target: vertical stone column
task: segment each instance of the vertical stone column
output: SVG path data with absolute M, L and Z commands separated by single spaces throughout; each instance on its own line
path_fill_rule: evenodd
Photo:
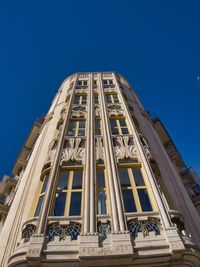
M 125 111 L 126 117 L 130 128 L 138 151 L 141 158 L 141 162 L 145 170 L 151 186 L 153 194 L 154 194 L 155 201 L 157 204 L 158 209 L 162 220 L 163 226 L 167 229 L 171 227 L 171 223 L 169 215 L 167 211 L 163 202 L 161 194 L 154 176 L 153 174 L 147 158 L 140 142 L 139 136 L 133 122 L 129 111 L 123 96 L 120 88 L 119 87 L 117 79 L 115 74 L 113 74 L 116 83 L 116 87 Z
M 85 173 L 84 178 L 85 184 L 84 199 L 83 230 L 83 234 L 94 233 L 96 230 L 96 218 L 95 195 L 95 168 L 96 164 L 94 156 L 95 143 L 94 136 L 94 109 L 93 100 L 94 96 L 93 91 L 93 75 L 89 73 L 89 77 L 88 81 L 89 83 L 87 97 L 88 101 L 87 102 L 87 113 L 86 136 L 86 148 Z
M 77 75 L 76 75 L 74 83 L 70 97 L 68 103 L 67 111 L 66 112 L 65 117 L 61 130 L 56 151 L 54 160 L 52 166 L 49 176 L 49 181 L 47 187 L 46 193 L 44 199 L 43 205 L 42 206 L 40 215 L 38 220 L 37 233 L 38 234 L 40 235 L 45 233 L 46 223 L 47 225 L 47 219 L 49 212 L 50 208 L 50 204 L 52 200 L 54 192 L 54 188 L 56 183 L 56 179 L 58 171 L 60 160 L 61 154 L 63 147 L 65 139 L 65 133 L 67 124 L 69 119 L 69 115 L 72 101 L 75 90 Z
M 113 232 L 124 231 L 125 231 L 125 221 L 123 211 L 122 201 L 119 186 L 117 172 L 117 167 L 114 158 L 113 147 L 110 128 L 109 123 L 109 117 L 106 106 L 105 96 L 104 89 L 102 85 L 102 81 L 101 74 L 99 74 L 99 90 L 101 109 L 102 124 L 103 132 L 103 138 L 105 150 L 105 156 L 106 162 L 105 162 L 107 170 L 108 176 L 109 191 L 110 195 L 111 205 L 111 209 Z
M 89 80 L 90 84 L 89 89 L 88 95 L 89 94 L 88 108 L 88 112 L 89 120 L 90 124 L 88 128 L 89 134 L 89 140 L 90 144 L 89 157 L 90 179 L 90 233 L 92 233 L 96 232 L 96 196 L 95 198 L 96 192 L 95 180 L 96 172 L 96 167 L 95 148 L 95 139 L 94 135 L 95 127 L 95 120 L 94 103 L 94 99 L 93 80 L 93 74 L 90 74 Z

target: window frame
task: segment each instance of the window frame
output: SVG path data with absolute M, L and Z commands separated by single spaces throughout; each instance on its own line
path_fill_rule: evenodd
M 72 166 L 74 167 L 69 166 L 65 166 L 65 167 L 60 168 L 56 181 L 56 185 L 55 189 L 53 203 L 52 201 L 51 213 L 53 217 L 70 217 L 70 218 L 75 216 L 76 217 L 81 217 L 83 213 L 84 197 L 84 171 L 83 166 Z M 64 189 L 59 192 L 66 193 L 64 210 L 63 215 L 54 215 L 54 212 L 56 200 L 56 194 L 58 194 L 58 190 L 57 187 L 59 182 L 60 174 L 63 171 L 69 171 L 68 181 L 67 185 L 67 189 Z M 73 191 L 74 192 L 81 192 L 81 198 L 80 215 L 70 215 L 71 199 Z M 82 185 L 81 189 L 74 189 L 72 188 L 73 184 L 74 174 L 75 171 L 81 171 L 82 173 Z
M 106 96 L 106 103 L 109 104 L 120 104 L 120 102 L 118 94 L 112 93 L 104 95 Z M 116 98 L 117 96 L 117 100 L 116 102 Z M 111 100 L 108 99 L 109 97 L 110 99 Z
M 66 136 L 73 137 L 85 137 L 86 135 L 86 120 L 84 119 L 70 119 L 68 123 L 67 129 L 66 132 Z M 74 133 L 74 135 L 68 135 L 69 131 L 69 127 L 71 122 L 76 122 L 76 126 L 77 127 L 73 128 L 72 129 Z M 81 122 L 84 122 L 85 123 L 85 127 L 84 128 L 80 128 L 79 126 Z M 84 129 L 84 135 L 78 135 L 79 131 L 82 130 Z M 75 131 L 73 130 L 74 128 L 75 130 Z
M 75 94 L 73 101 L 73 105 L 87 105 L 87 94 Z M 76 98 L 79 98 L 76 104 L 76 102 L 75 102 Z
M 120 169 L 127 169 L 128 174 L 130 183 L 130 186 L 123 186 L 121 185 L 120 176 L 119 177 L 119 182 L 121 187 L 123 204 L 124 206 L 124 212 L 127 214 L 134 213 L 139 213 L 152 212 L 156 211 L 156 207 L 149 181 L 148 180 L 142 167 L 140 163 L 136 163 L 130 164 L 126 163 L 125 163 L 118 164 L 118 170 Z M 136 209 L 136 211 L 128 212 L 125 211 L 125 206 L 123 196 L 123 191 L 128 191 L 126 190 L 130 190 L 132 193 Z M 149 200 L 152 210 L 148 211 L 143 211 L 142 208 L 139 197 L 138 190 L 140 190 L 143 189 L 147 191 L 148 196 Z M 134 169 L 140 169 L 143 179 L 144 185 L 136 186 L 134 175 L 132 170 Z M 119 175 L 119 171 L 118 171 L 118 175 Z
M 110 120 L 111 134 L 114 135 L 129 135 L 130 133 L 130 131 L 127 123 L 126 118 L 122 117 L 111 117 Z M 115 121 L 116 123 L 116 127 L 113 128 L 118 130 L 116 131 L 119 133 L 113 133 L 113 130 L 112 121 Z M 121 126 L 120 121 L 124 121 L 126 125 L 127 126 Z M 123 133 L 122 129 L 127 129 L 128 133 Z

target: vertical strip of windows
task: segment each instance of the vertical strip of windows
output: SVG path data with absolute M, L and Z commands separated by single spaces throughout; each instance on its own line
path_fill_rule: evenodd
M 107 195 L 107 190 L 105 176 L 105 169 L 103 168 L 97 168 L 96 174 L 97 182 L 97 214 L 100 215 L 106 215 L 108 212 Z

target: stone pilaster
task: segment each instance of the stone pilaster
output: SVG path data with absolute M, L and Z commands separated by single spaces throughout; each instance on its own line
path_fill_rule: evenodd
M 106 167 L 108 175 L 108 179 L 109 189 L 111 204 L 112 226 L 113 232 L 124 231 L 125 231 L 125 221 L 123 213 L 122 199 L 120 194 L 119 183 L 118 181 L 116 163 L 114 157 L 112 141 L 110 128 L 109 123 L 109 116 L 107 110 L 104 89 L 102 85 L 102 81 L 101 74 L 99 74 L 99 90 L 100 100 L 101 112 L 102 124 L 104 140 L 105 153 L 106 163 Z

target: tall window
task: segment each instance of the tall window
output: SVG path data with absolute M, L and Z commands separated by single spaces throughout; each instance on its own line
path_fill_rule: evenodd
M 87 95 L 75 95 L 75 97 L 73 103 L 74 104 L 82 105 L 86 105 L 87 103 Z
M 62 170 L 59 175 L 56 192 L 55 202 L 53 211 L 53 215 L 56 216 L 77 216 L 81 215 L 82 191 L 82 177 L 83 173 L 82 170 Z
M 95 104 L 99 104 L 99 95 L 98 94 L 94 94 L 94 102 Z
M 106 100 L 108 104 L 119 103 L 119 99 L 117 94 L 106 94 Z
M 96 118 L 95 121 L 95 135 L 98 136 L 102 135 L 101 124 L 101 120 Z
M 120 181 L 122 189 L 122 193 L 124 202 L 125 212 L 143 212 L 152 211 L 152 206 L 149 197 L 147 187 L 145 184 L 143 176 L 139 167 L 130 167 L 126 168 L 120 168 L 118 169 Z
M 97 214 L 102 215 L 103 215 L 107 214 L 108 210 L 107 199 L 107 193 L 105 177 L 105 170 L 104 168 L 100 168 L 96 170 L 97 184 Z
M 38 201 L 34 216 L 35 217 L 39 216 L 42 205 L 46 190 L 48 182 L 49 175 L 46 175 L 43 179 L 42 187 L 40 192 Z
M 85 136 L 85 120 L 70 120 L 69 123 L 66 134 L 68 136 Z
M 112 119 L 110 120 L 111 124 L 111 128 L 112 134 L 117 135 L 129 134 L 129 132 L 125 119 Z

